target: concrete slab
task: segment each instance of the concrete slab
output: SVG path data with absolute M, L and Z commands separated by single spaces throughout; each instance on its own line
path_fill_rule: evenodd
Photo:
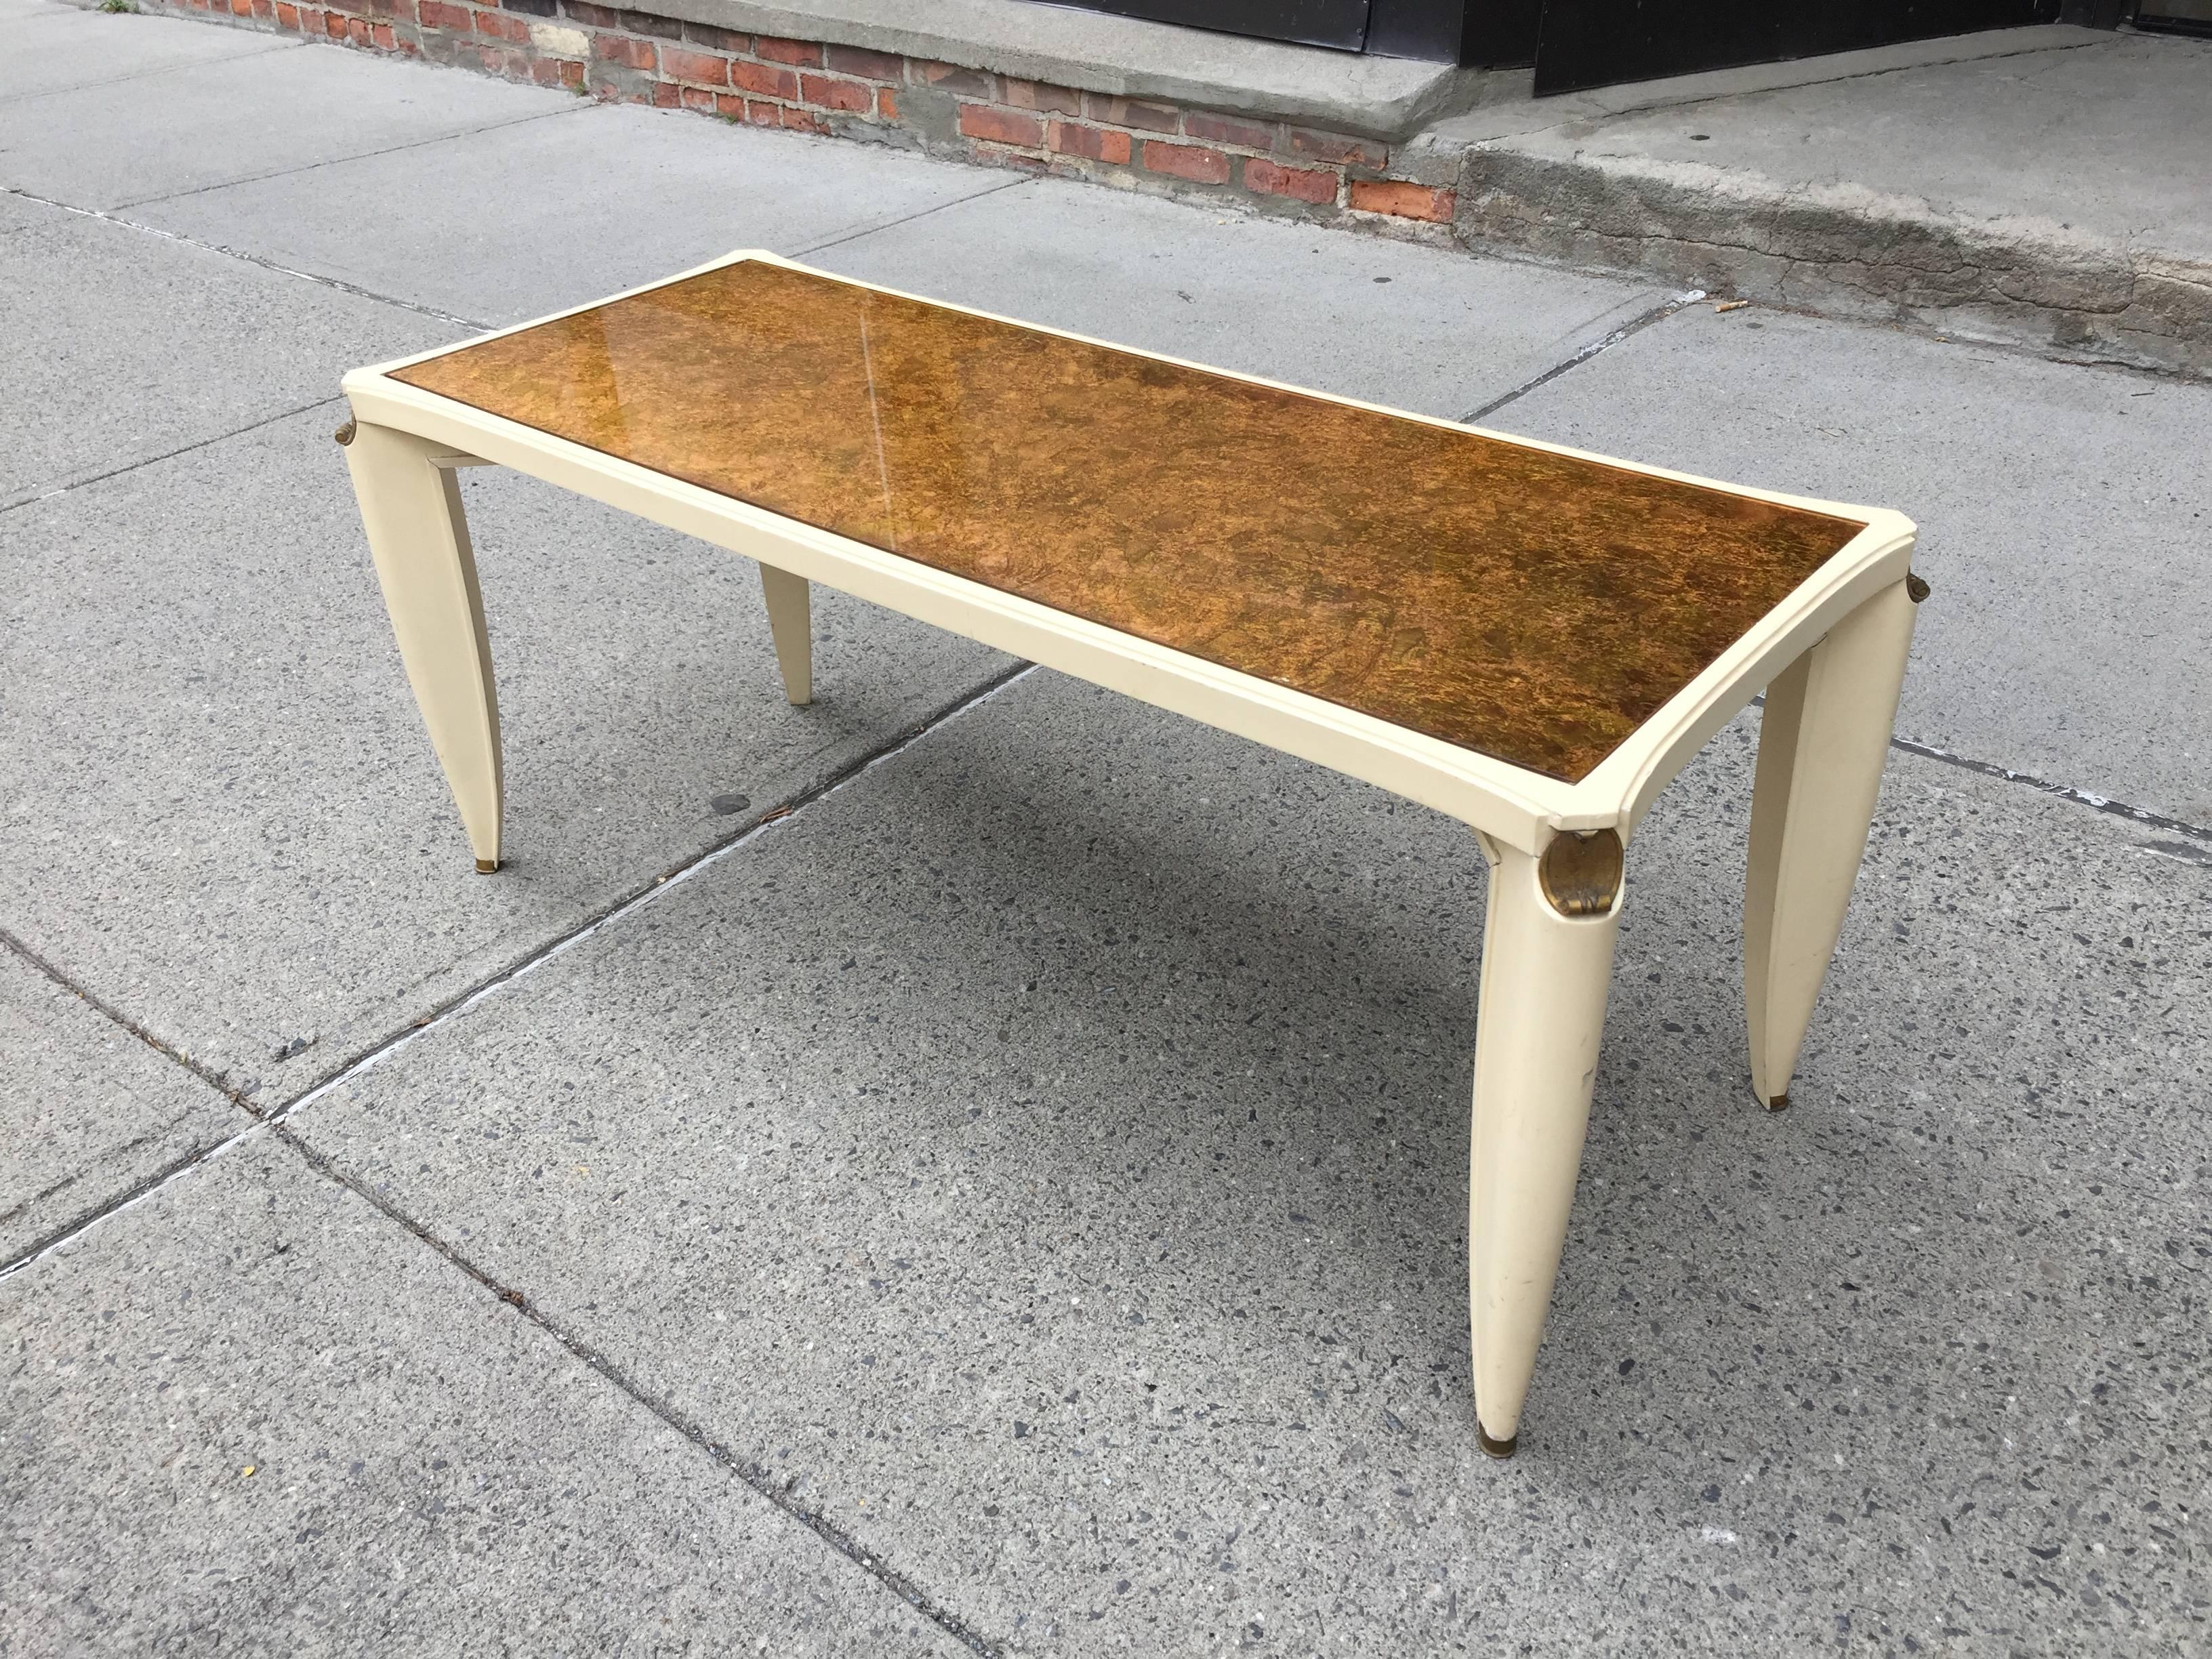
M 1453 418 L 1528 381 L 1666 297 L 1659 288 L 1497 262 L 1473 262 L 1448 251 L 1328 233 L 1282 222 L 1214 214 L 1199 207 L 1057 180 L 1035 180 L 821 251 L 811 262 L 871 281 L 1144 348 Z
M 244 1128 L 250 1119 L 229 1101 L 3 946 L 0 951 L 0 1262 L 9 1261 L 130 1189 Z
M 21 197 L 0 191 L 0 235 L 5 235 L 33 224 L 45 222 L 58 211 Z
M 1923 526 L 1919 567 L 1937 591 L 1922 611 L 1899 733 L 2202 824 L 2212 824 L 2212 705 L 2202 694 L 2201 642 L 2212 634 L 2212 597 L 2203 584 L 2203 433 L 2212 428 L 2212 388 L 2113 372 L 2089 372 L 2012 354 L 1747 308 L 1721 315 L 1699 307 L 1627 340 L 1493 416 L 1504 428 L 1743 483 L 1900 508 Z
M 1516 1462 L 1480 1455 L 1468 1395 L 1464 1280 L 1465 1127 L 1483 882 L 1469 837 L 1443 819 L 1214 733 L 1038 673 L 300 1112 L 298 1133 L 737 1447 L 787 1473 L 793 1496 L 907 1565 L 1012 1651 L 1488 1652 L 1550 1645 L 1569 1626 L 1589 1651 L 1777 1652 L 1833 1644 L 2150 1651 L 2202 1633 L 2208 1403 L 2201 1397 L 2203 1114 L 2173 1109 L 2212 1061 L 2207 866 L 2169 858 L 2113 818 L 1925 761 L 1900 758 L 1791 1114 L 1770 1119 L 1747 1099 L 1736 942 L 1753 723 L 1741 721 L 1661 804 L 1638 843 L 1592 1139 L 1553 1326 Z
M 960 1648 L 884 1585 L 734 1477 L 691 1441 L 386 1218 L 268 1138 L 257 1137 L 0 1284 L 0 1322 L 8 1351 L 0 1499 L 10 1532 L 9 1593 L 0 1603 L 0 1647 L 42 1655 L 176 1651 L 219 1638 L 222 1652 L 248 1655 L 590 1651 L 952 1654 Z
M 1004 177 L 872 148 L 710 122 L 695 116 L 633 106 L 596 106 L 549 122 L 506 127 L 146 206 L 134 218 L 464 316 L 506 324 L 619 291 L 746 246 L 787 253 L 1005 185 Z M 379 227 L 376 236 L 361 234 L 365 218 Z
M 264 1103 L 283 1102 L 372 1044 L 908 732 L 997 672 L 1005 659 L 968 642 L 830 595 L 817 605 L 816 702 L 795 710 L 782 700 L 754 568 L 748 562 L 513 476 L 465 474 L 500 687 L 511 864 L 495 878 L 477 878 L 410 697 L 381 606 L 328 410 L 319 410 L 0 515 L 0 552 L 13 631 L 0 727 L 0 919 L 70 976 Z
M 584 106 L 572 94 L 353 52 L 333 46 L 311 45 L 165 70 L 157 99 L 134 81 L 91 86 L 0 106 L 0 185 L 82 207 L 109 209 L 321 164 L 515 121 L 579 113 Z
M 234 30 L 210 28 L 181 20 L 137 13 L 107 13 L 62 3 L 60 0 L 24 0 L 0 9 L 0 26 L 9 30 L 9 49 L 0 52 L 0 105 L 81 87 L 133 81 L 176 67 L 301 48 L 300 41 Z M 152 89 L 140 87 L 142 98 Z
M 37 220 L 0 239 L 0 287 L 9 295 L 10 348 L 0 353 L 0 508 L 334 398 L 347 368 L 431 346 L 455 332 L 451 325 L 149 233 L 79 214 L 39 206 Z

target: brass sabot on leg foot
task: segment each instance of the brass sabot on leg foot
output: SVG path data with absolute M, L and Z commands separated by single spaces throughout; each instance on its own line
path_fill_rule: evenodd
M 1517 1447 L 1517 1434 L 1502 1440 L 1494 1438 L 1478 1423 L 1478 1437 L 1481 1449 L 1491 1457 L 1502 1460 L 1512 1458 Z

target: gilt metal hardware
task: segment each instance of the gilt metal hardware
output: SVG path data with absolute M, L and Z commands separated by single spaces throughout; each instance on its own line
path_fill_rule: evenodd
M 1559 914 L 1571 917 L 1597 916 L 1610 913 L 1620 893 L 1624 866 L 1624 845 L 1616 831 L 1609 828 L 1589 832 L 1563 832 L 1549 841 L 1537 863 L 1540 885 L 1546 899 Z

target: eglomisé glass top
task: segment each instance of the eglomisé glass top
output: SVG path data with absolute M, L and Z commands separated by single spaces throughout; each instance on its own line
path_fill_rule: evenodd
M 1564 781 L 1577 781 L 1863 526 L 1859 524 L 1158 362 L 758 261 L 744 261 L 398 370 L 397 380 L 933 567 Z

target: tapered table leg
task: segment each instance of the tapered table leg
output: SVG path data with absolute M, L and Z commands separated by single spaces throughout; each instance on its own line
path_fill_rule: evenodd
M 474 559 L 454 472 L 431 459 L 446 452 L 416 437 L 386 428 L 349 422 L 341 434 L 387 611 L 416 701 L 456 801 L 480 872 L 495 871 L 500 862 L 502 805 L 501 753 L 493 669 Z
M 811 585 L 806 579 L 763 562 L 758 568 L 781 677 L 791 704 L 803 707 L 811 701 Z
M 1471 1140 L 1470 1301 L 1474 1381 L 1481 1445 L 1495 1456 L 1511 1454 L 1540 1341 L 1573 1198 L 1596 1069 L 1621 902 L 1621 842 L 1607 830 L 1585 837 L 1558 836 L 1541 860 L 1483 838 L 1492 870 L 1480 981 Z
M 1753 1091 L 1771 1110 L 1783 1108 L 1828 963 L 1839 937 L 1875 810 L 1910 647 L 1916 605 L 1903 581 L 1868 599 L 1767 687 L 1755 778 L 1745 907 L 1746 992 Z

